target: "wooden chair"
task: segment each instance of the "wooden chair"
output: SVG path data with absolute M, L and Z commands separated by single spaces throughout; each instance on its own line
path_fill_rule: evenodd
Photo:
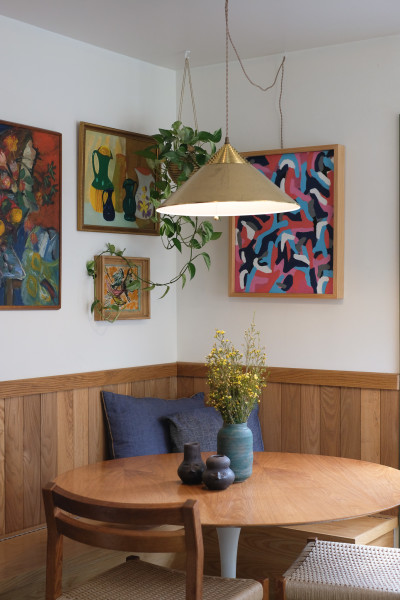
M 377 600 L 400 599 L 400 549 L 386 547 L 363 545 L 317 540 L 313 540 L 308 542 L 302 552 L 278 583 L 276 596 L 277 600 Z
M 177 504 L 143 505 L 96 502 L 63 491 L 52 482 L 43 487 L 43 495 L 48 531 L 46 577 L 46 600 L 148 600 L 263 600 L 268 598 L 268 579 L 262 584 L 252 580 L 203 576 L 203 542 L 198 503 L 192 500 Z M 74 589 L 62 594 L 63 535 L 91 546 L 130 552 L 186 552 L 186 573 L 151 564 L 135 557 Z M 160 530 L 155 527 L 167 524 L 178 526 L 173 531 Z

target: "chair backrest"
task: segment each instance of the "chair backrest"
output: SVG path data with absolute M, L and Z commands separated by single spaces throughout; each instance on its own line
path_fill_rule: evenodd
M 132 552 L 186 552 L 186 600 L 202 600 L 202 586 L 204 553 L 198 501 L 188 500 L 183 503 L 144 505 L 109 502 L 98 502 L 69 493 L 51 482 L 42 489 L 48 532 L 46 576 L 46 600 L 54 600 L 61 595 L 63 536 L 97 547 Z M 157 530 L 159 525 L 170 525 L 181 526 L 172 531 Z

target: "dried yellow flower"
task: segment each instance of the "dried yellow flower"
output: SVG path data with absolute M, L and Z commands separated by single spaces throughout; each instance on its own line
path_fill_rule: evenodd
M 245 353 L 241 354 L 225 336 L 225 331 L 216 329 L 214 346 L 206 358 L 206 366 L 208 366 L 208 381 L 210 390 L 209 397 L 209 405 L 214 406 L 220 413 L 225 423 L 229 424 L 246 422 L 255 405 L 259 402 L 262 388 L 266 386 L 266 359 L 265 348 L 260 346 L 260 333 L 255 330 L 254 318 L 249 328 L 245 331 L 243 348 Z

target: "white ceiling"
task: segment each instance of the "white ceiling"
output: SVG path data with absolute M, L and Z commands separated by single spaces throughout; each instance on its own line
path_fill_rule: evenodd
M 225 58 L 225 31 L 224 0 L 0 0 L 0 14 L 66 36 L 168 68 L 183 69 L 185 51 L 190 50 L 191 66 L 208 65 L 223 62 Z M 229 0 L 229 16 L 231 35 L 242 58 L 250 58 L 392 35 L 400 34 L 400 0 Z

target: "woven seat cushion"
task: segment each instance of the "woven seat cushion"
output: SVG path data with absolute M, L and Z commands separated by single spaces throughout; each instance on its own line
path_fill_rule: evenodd
M 185 600 L 185 573 L 169 569 L 139 560 L 129 560 L 69 592 L 64 593 L 58 600 Z M 262 600 L 263 592 L 261 584 L 253 580 L 233 579 L 227 579 L 205 576 L 203 587 L 203 600 Z
M 351 599 L 400 599 L 400 549 L 394 548 L 350 544 L 317 540 L 308 544 L 302 553 L 284 575 L 287 600 L 312 600 L 321 599 L 328 600 Z

